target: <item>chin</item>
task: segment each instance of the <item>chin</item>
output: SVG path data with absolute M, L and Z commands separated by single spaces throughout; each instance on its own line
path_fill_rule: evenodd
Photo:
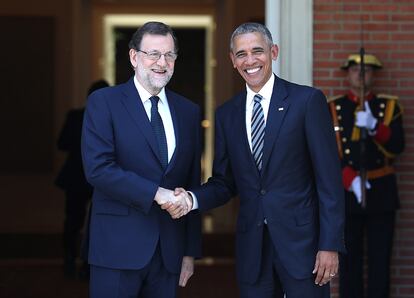
M 246 81 L 247 85 L 252 89 L 256 89 L 259 88 L 259 90 L 262 86 L 261 81 Z
M 169 81 L 169 79 L 168 78 L 164 78 L 162 79 L 155 79 L 151 80 L 151 84 L 154 88 L 158 88 L 161 89 L 166 86 Z

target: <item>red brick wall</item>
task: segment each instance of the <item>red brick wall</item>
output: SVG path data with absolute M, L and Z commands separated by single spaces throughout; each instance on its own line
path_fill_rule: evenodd
M 344 74 L 338 67 L 346 60 L 348 54 L 358 52 L 360 47 L 361 27 L 361 16 L 363 20 L 364 35 L 364 45 L 366 52 L 374 54 L 382 61 L 384 68 L 378 72 L 375 91 L 399 95 L 404 109 L 404 124 L 406 135 L 406 150 L 400 157 L 397 165 L 401 203 L 401 208 L 398 213 L 396 233 L 391 271 L 392 276 L 391 293 L 393 298 L 414 297 L 414 125 L 414 0 L 314 0 L 314 86 L 322 89 L 327 96 L 339 94 L 348 89 Z M 337 297 L 337 281 L 334 282 L 333 297 Z

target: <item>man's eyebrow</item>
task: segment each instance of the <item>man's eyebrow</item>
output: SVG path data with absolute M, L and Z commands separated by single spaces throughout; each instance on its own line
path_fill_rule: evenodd
M 238 51 L 234 54 L 236 55 L 241 54 L 247 52 L 245 50 L 241 50 L 239 51 Z
M 256 50 L 264 50 L 264 48 L 262 47 L 255 47 L 254 46 L 253 51 Z
M 259 51 L 264 51 L 264 48 L 262 47 L 255 47 L 251 50 L 253 51 L 256 51 L 261 50 Z M 241 50 L 239 51 L 238 51 L 234 54 L 236 55 L 246 53 L 246 52 L 245 50 Z

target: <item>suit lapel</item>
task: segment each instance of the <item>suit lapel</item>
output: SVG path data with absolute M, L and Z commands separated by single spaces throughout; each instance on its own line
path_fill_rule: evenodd
M 168 102 L 169 107 L 174 129 L 174 133 L 176 142 L 176 147 L 173 154 L 171 159 L 167 167 L 166 172 L 170 171 L 172 169 L 176 159 L 177 153 L 180 148 L 181 143 L 180 136 L 180 131 L 182 128 L 180 125 L 181 122 L 178 121 L 179 107 L 177 104 L 177 100 L 175 100 L 174 96 L 167 88 L 166 91 L 166 95 Z
M 161 163 L 158 146 L 156 139 L 152 131 L 152 128 L 147 115 L 144 107 L 132 79 L 130 79 L 125 85 L 124 91 L 125 97 L 122 98 L 122 101 L 126 108 L 128 112 L 131 116 L 150 146 L 154 154 L 158 159 Z
M 250 146 L 247 135 L 246 124 L 246 100 L 247 92 L 245 91 L 240 94 L 237 100 L 236 105 L 236 119 L 234 127 L 235 130 L 239 127 L 239 131 L 235 131 L 234 134 L 237 138 L 241 137 L 241 150 L 244 151 L 248 161 L 252 164 L 255 171 L 255 175 L 259 176 L 259 172 L 252 154 Z
M 279 134 L 281 126 L 286 115 L 289 107 L 289 103 L 286 99 L 288 95 L 284 82 L 276 76 L 269 108 L 266 126 L 265 135 L 263 154 L 263 165 L 262 174 L 266 167 L 271 153 L 275 142 Z

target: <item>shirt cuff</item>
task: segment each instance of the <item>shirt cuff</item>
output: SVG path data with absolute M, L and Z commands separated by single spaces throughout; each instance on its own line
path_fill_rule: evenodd
M 190 210 L 194 210 L 198 209 L 198 201 L 196 196 L 193 192 L 189 191 L 188 192 L 192 197 L 193 202 L 192 207 L 192 209 Z

